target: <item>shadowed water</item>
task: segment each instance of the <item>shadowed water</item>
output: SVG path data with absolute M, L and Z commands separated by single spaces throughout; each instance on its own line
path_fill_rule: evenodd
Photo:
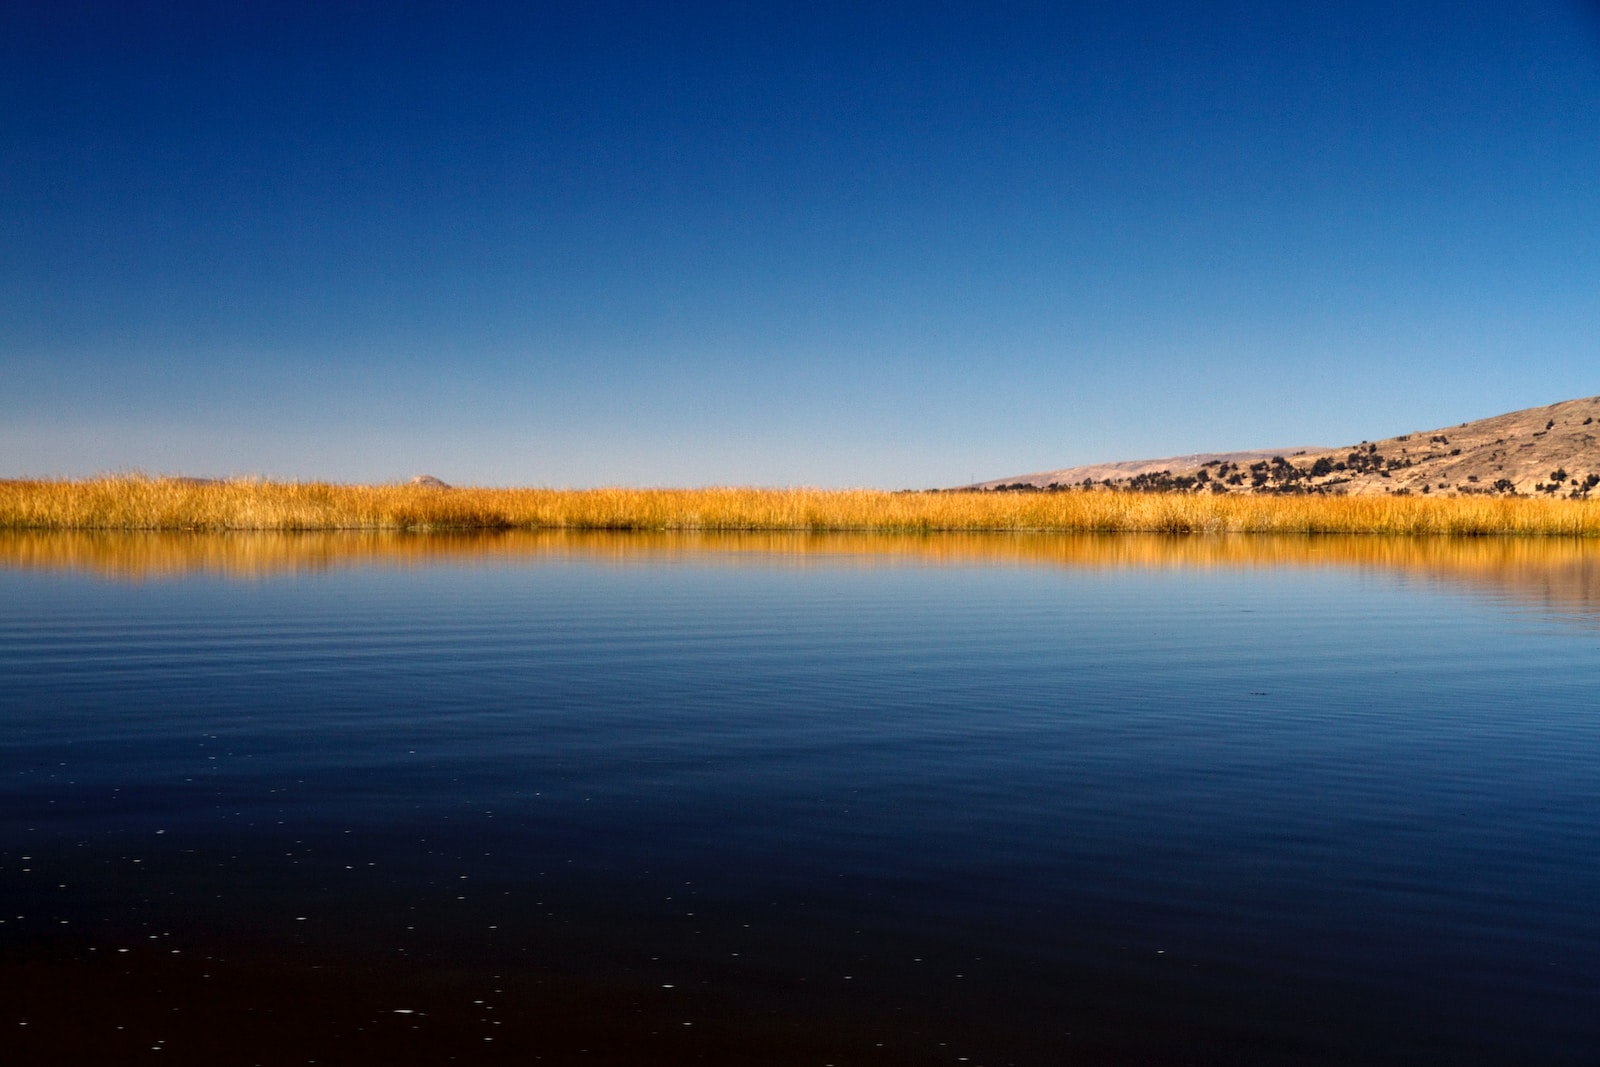
M 503 534 L 484 537 L 12 535 L 0 539 L 0 969 L 17 1063 L 72 1060 L 239 1063 L 400 1061 L 896 1063 L 1593 1063 L 1600 1048 L 1600 806 L 1596 548 L 1572 541 L 1081 537 Z

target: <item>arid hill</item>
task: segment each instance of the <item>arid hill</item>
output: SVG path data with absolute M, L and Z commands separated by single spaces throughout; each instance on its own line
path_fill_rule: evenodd
M 995 480 L 974 485 L 971 489 L 1020 491 L 1079 488 L 1111 488 L 1200 492 L 1372 494 L 1488 494 L 1587 497 L 1600 486 L 1600 397 L 1589 397 L 1518 411 L 1449 427 L 1417 432 L 1335 448 L 1316 447 L 1198 455 L 1078 467 Z

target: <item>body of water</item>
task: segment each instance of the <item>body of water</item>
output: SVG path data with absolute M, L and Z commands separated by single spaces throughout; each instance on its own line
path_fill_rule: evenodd
M 5 1062 L 424 1063 L 1123 1064 L 1600 1063 L 1600 551 L 1583 545 L 1124 538 L 617 537 L 478 538 L 14 537 L 0 545 L 0 1052 Z

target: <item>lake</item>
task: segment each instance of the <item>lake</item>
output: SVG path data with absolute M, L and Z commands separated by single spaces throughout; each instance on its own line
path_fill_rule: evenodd
M 1563 541 L 953 535 L 922 537 L 508 533 L 485 536 L 0 534 L 0 1058 L 9 1063 L 118 1062 L 209 1063 L 1335 1064 L 1600 1063 L 1600 546 Z

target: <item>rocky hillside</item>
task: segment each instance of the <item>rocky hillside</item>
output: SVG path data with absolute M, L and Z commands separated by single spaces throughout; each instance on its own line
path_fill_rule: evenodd
M 1376 494 L 1504 494 L 1588 497 L 1600 486 L 1600 396 L 1522 410 L 1472 422 L 1339 447 L 1208 454 L 1063 469 L 982 483 L 968 488 L 999 491 L 1029 491 L 1091 487 L 1200 492 Z

